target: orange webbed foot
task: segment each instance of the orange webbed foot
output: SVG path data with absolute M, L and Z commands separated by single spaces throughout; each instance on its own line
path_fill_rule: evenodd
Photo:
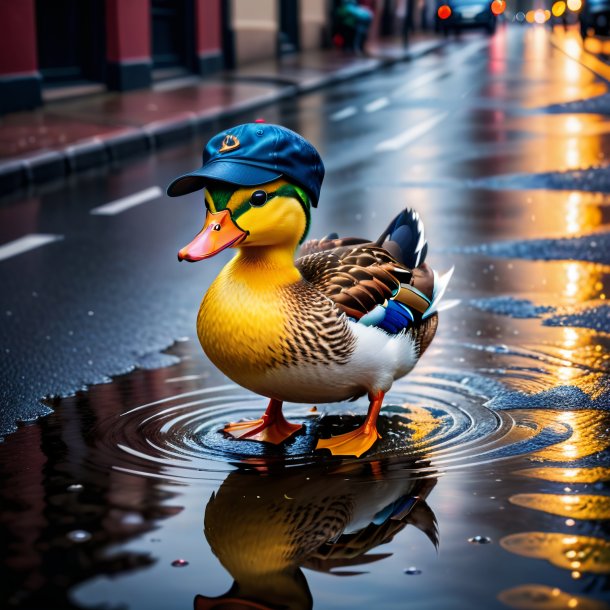
M 302 424 L 292 424 L 285 419 L 282 412 L 282 402 L 272 399 L 266 411 L 261 418 L 254 420 L 227 424 L 224 429 L 224 432 L 239 440 L 250 440 L 275 444 L 279 444 L 294 434 L 302 428 Z
M 365 424 L 353 431 L 326 439 L 319 439 L 315 450 L 324 449 L 329 449 L 332 455 L 353 456 L 359 457 L 371 448 L 378 439 L 381 438 L 375 426 L 368 426 Z
M 377 417 L 381 408 L 384 395 L 383 391 L 369 392 L 369 397 L 370 403 L 366 419 L 363 425 L 353 431 L 326 439 L 319 439 L 317 444 L 316 449 L 328 449 L 334 455 L 359 457 L 371 448 L 377 440 L 381 437 L 378 432 L 376 426 Z

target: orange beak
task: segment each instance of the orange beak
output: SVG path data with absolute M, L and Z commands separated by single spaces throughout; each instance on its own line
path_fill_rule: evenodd
M 205 224 L 201 232 L 197 235 L 193 241 L 179 251 L 178 256 L 179 261 L 185 260 L 191 262 L 202 260 L 213 256 L 227 248 L 237 245 L 247 237 L 248 233 L 241 230 L 233 221 L 229 210 L 225 210 L 215 213 L 207 212 Z

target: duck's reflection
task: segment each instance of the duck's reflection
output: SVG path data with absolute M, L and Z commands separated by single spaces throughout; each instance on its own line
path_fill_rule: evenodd
M 205 513 L 205 535 L 214 553 L 235 580 L 231 590 L 219 597 L 196 596 L 195 610 L 242 608 L 278 609 L 310 609 L 313 601 L 302 567 L 320 571 L 336 571 L 341 574 L 357 574 L 355 567 L 385 558 L 389 553 L 369 553 L 376 547 L 389 541 L 410 523 L 424 532 L 434 545 L 439 545 L 435 515 L 425 501 L 437 479 L 416 477 L 413 469 L 391 470 L 389 462 L 375 461 L 343 465 L 331 469 L 311 468 L 283 468 L 278 471 L 265 465 L 232 472 L 208 502 Z

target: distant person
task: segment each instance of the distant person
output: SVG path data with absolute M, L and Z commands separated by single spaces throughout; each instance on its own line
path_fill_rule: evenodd
M 338 24 L 338 30 L 343 39 L 345 48 L 359 54 L 364 52 L 364 48 L 370 27 L 373 20 L 373 13 L 371 9 L 361 5 L 355 0 L 340 0 L 336 10 L 335 16 Z

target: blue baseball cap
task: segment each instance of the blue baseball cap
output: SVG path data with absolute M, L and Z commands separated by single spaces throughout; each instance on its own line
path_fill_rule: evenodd
M 203 152 L 203 163 L 201 168 L 174 179 L 167 189 L 167 194 L 172 197 L 184 195 L 204 188 L 209 180 L 217 180 L 240 186 L 254 186 L 272 181 L 284 176 L 305 190 L 311 196 L 311 204 L 316 207 L 325 170 L 319 153 L 308 141 L 298 134 L 282 126 L 258 122 L 239 125 L 221 132 L 210 139 Z

